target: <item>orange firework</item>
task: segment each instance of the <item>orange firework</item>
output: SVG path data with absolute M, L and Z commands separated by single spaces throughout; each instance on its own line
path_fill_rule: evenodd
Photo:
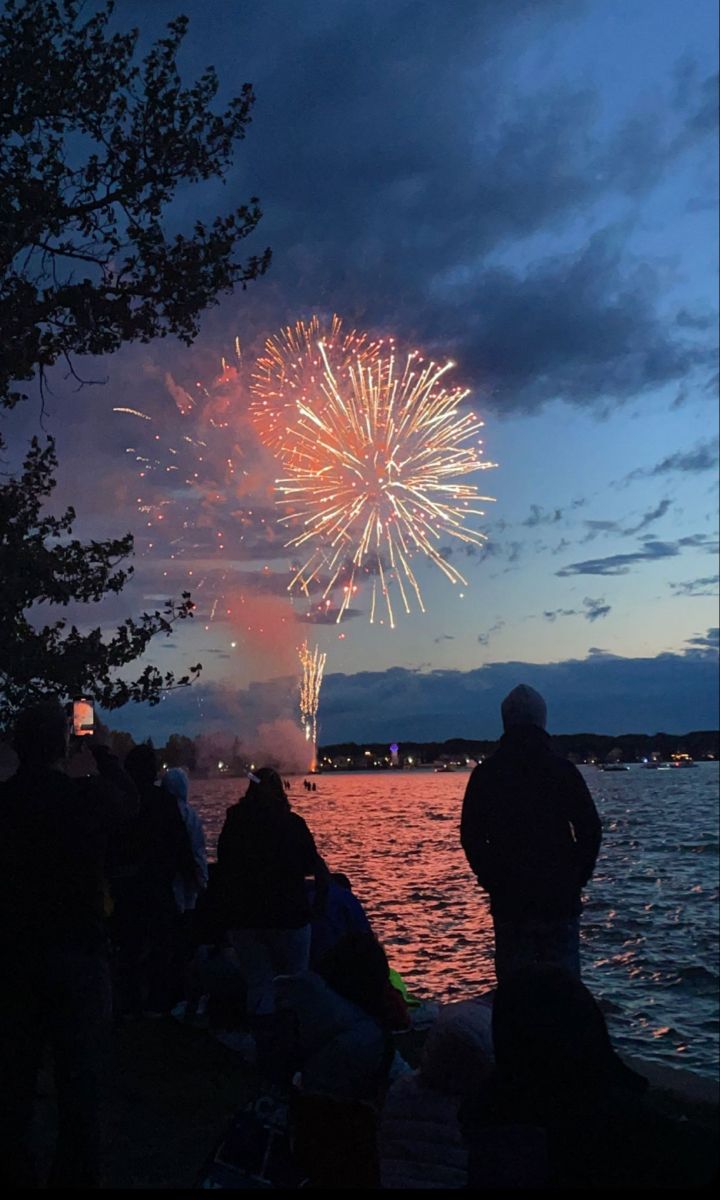
M 485 514 L 473 505 L 493 498 L 478 495 L 477 485 L 458 481 L 464 476 L 496 465 L 480 459 L 482 443 L 475 436 L 484 423 L 471 412 L 461 412 L 459 406 L 469 393 L 460 387 L 448 388 L 441 381 L 452 365 L 424 364 L 415 351 L 398 370 L 394 355 L 368 363 L 360 356 L 343 371 L 336 371 L 323 343 L 319 344 L 324 374 L 319 382 L 319 401 L 308 397 L 298 402 L 298 420 L 294 432 L 294 455 L 285 461 L 287 477 L 278 481 L 279 502 L 290 510 L 280 519 L 296 529 L 286 546 L 309 549 L 309 556 L 289 584 L 308 593 L 313 580 L 326 579 L 323 597 L 342 585 L 344 593 L 336 619 L 340 621 L 354 593 L 356 576 L 367 573 L 373 578 L 370 620 L 374 622 L 378 595 L 384 603 L 390 625 L 396 625 L 390 587 L 394 583 L 405 611 L 409 612 L 412 593 L 421 611 L 425 608 L 411 561 L 417 553 L 429 558 L 453 584 L 466 582 L 459 570 L 444 556 L 438 543 L 449 536 L 469 545 L 482 545 L 487 536 L 465 523 L 470 516 Z
M 266 341 L 264 354 L 257 361 L 251 384 L 253 398 L 250 404 L 250 413 L 263 445 L 285 458 L 294 454 L 293 435 L 302 406 L 309 405 L 318 411 L 323 402 L 322 386 L 325 366 L 318 344 L 323 341 L 326 356 L 336 371 L 343 372 L 352 362 L 370 363 L 380 352 L 380 343 L 355 330 L 344 332 L 341 318 L 335 315 L 327 326 L 315 315 L 308 322 L 299 321 L 293 326 L 288 326 Z

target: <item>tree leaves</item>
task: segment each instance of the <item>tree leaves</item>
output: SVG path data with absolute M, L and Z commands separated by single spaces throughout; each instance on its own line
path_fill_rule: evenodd
M 219 82 L 211 67 L 192 86 L 183 88 L 176 61 L 189 22 L 178 16 L 139 66 L 134 60 L 138 32 L 108 34 L 111 2 L 85 20 L 78 0 L 7 0 L 0 22 L 0 334 L 4 350 L 0 367 L 0 404 L 10 408 L 25 396 L 16 383 L 40 376 L 60 358 L 111 353 L 127 342 L 174 334 L 188 345 L 197 334 L 199 314 L 226 292 L 263 274 L 271 261 L 269 249 L 242 262 L 236 255 L 237 244 L 255 229 L 262 213 L 256 198 L 207 224 L 197 221 L 191 234 L 167 234 L 164 214 L 179 186 L 226 176 L 236 143 L 245 136 L 255 96 L 247 83 L 220 115 L 210 110 Z
M 109 593 L 120 593 L 133 567 L 119 567 L 133 552 L 133 536 L 85 543 L 69 537 L 75 515 L 71 508 L 58 518 L 44 512 L 42 505 L 55 486 L 53 475 L 57 462 L 52 438 L 43 446 L 34 437 L 20 477 L 0 487 L 0 635 L 0 728 L 10 724 L 17 710 L 50 691 L 65 700 L 82 694 L 92 698 L 108 710 L 133 700 L 157 704 L 166 690 L 190 684 L 202 670 L 199 663 L 179 678 L 148 665 L 134 680 L 119 679 L 116 672 L 141 656 L 154 636 L 171 633 L 177 622 L 193 618 L 194 604 L 189 592 L 183 592 L 179 600 L 168 599 L 163 609 L 123 621 L 109 637 L 100 626 L 83 633 L 63 616 L 42 624 L 43 605 L 66 607 L 75 602 L 97 602 Z

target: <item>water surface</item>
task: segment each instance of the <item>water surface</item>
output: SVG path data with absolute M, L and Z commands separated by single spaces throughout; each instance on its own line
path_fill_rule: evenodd
M 715 1077 L 718 1059 L 718 764 L 700 764 L 696 768 L 657 772 L 635 766 L 623 774 L 582 767 L 604 825 L 603 843 L 595 874 L 586 891 L 581 928 L 583 978 L 605 1008 L 615 1045 L 630 1052 Z M 317 793 L 307 793 L 295 778 L 289 795 L 294 807 L 307 821 L 330 868 L 347 873 L 391 959 L 415 993 L 427 998 L 456 999 L 494 987 L 492 926 L 486 896 L 474 881 L 459 843 L 459 817 L 467 774 L 400 771 L 323 775 L 317 779 Z M 204 818 L 212 856 L 227 806 L 246 789 L 242 779 L 194 781 L 193 798 Z

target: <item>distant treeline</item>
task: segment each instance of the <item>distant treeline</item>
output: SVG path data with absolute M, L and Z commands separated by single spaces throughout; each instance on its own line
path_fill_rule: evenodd
M 558 753 L 577 761 L 603 761 L 633 762 L 656 756 L 668 760 L 673 753 L 686 753 L 695 759 L 720 757 L 720 732 L 716 730 L 694 731 L 681 735 L 659 732 L 653 735 L 631 733 L 614 736 L 586 733 L 555 735 L 551 740 Z M 415 763 L 431 763 L 439 760 L 453 761 L 485 757 L 497 747 L 497 741 L 455 738 L 440 742 L 403 742 L 398 745 L 399 761 L 406 761 L 411 757 Z M 354 763 L 366 758 L 369 767 L 376 762 L 385 763 L 389 756 L 388 743 L 359 743 L 350 742 L 320 747 L 319 759 L 351 759 Z

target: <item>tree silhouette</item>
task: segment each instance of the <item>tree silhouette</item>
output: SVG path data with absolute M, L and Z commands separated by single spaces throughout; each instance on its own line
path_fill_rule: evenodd
M 256 198 L 208 221 L 196 220 L 189 235 L 175 231 L 168 210 L 180 187 L 226 177 L 236 143 L 245 136 L 255 96 L 247 83 L 220 114 L 211 109 L 219 83 L 211 67 L 187 88 L 181 85 L 176 59 L 188 26 L 186 17 L 175 18 L 141 63 L 134 62 L 138 31 L 110 33 L 113 0 L 86 17 L 80 0 L 6 0 L 0 19 L 0 407 L 11 408 L 28 396 L 21 385 L 36 379 L 44 398 L 48 369 L 59 363 L 78 381 L 78 357 L 106 355 L 133 341 L 147 342 L 171 334 L 190 345 L 198 331 L 199 315 L 223 293 L 260 276 L 270 263 L 269 250 L 241 261 L 237 245 L 255 229 L 261 214 Z M 0 485 L 0 724 L 6 724 L 17 707 L 49 689 L 65 698 L 85 693 L 111 709 L 133 699 L 157 703 L 164 689 L 190 682 L 200 665 L 179 679 L 148 666 L 131 682 L 116 673 L 143 653 L 152 637 L 193 615 L 189 592 L 157 611 L 126 620 L 107 638 L 99 626 L 84 633 L 56 611 L 73 603 L 98 603 L 106 594 L 120 592 L 133 568 L 120 566 L 133 553 L 133 536 L 83 544 L 72 537 L 73 509 L 53 518 L 42 509 L 55 484 L 56 455 L 52 438 L 43 446 L 34 438 L 19 475 Z

